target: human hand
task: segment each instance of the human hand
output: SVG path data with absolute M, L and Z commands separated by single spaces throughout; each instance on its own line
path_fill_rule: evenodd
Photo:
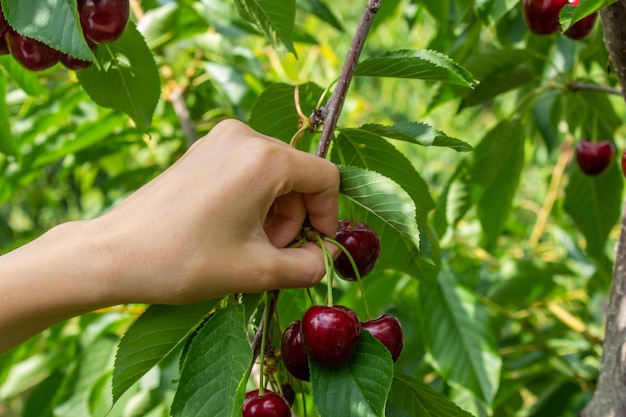
M 119 303 L 130 302 L 163 303 L 187 303 L 238 292 L 259 292 L 278 288 L 311 287 L 325 275 L 322 251 L 315 243 L 308 243 L 301 248 L 284 248 L 297 236 L 306 217 L 314 228 L 325 235 L 334 236 L 337 228 L 339 177 L 337 168 L 328 161 L 294 149 L 281 141 L 261 135 L 240 122 L 229 120 L 219 124 L 206 136 L 199 140 L 181 159 L 155 179 L 141 188 L 107 214 L 87 223 L 91 238 L 110 259 L 116 271 L 109 275 Z M 330 251 L 337 252 L 336 248 L 329 244 Z

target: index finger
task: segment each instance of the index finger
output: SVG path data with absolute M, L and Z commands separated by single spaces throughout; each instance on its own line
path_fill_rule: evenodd
M 322 158 L 300 151 L 295 151 L 293 156 L 290 160 L 290 171 L 288 188 L 292 190 L 303 194 L 306 209 L 311 226 L 320 232 L 328 236 L 335 237 L 338 220 L 338 198 L 340 182 L 339 170 L 335 164 Z

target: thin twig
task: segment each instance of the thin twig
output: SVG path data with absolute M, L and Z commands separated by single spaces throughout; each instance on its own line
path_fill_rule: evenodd
M 572 82 L 568 83 L 568 87 L 571 91 L 575 92 L 580 91 L 588 91 L 603 92 L 608 94 L 617 95 L 622 95 L 622 92 L 619 90 L 611 87 L 593 84 L 587 83 Z
M 368 0 L 368 2 L 356 31 L 336 87 L 326 105 L 326 115 L 319 145 L 317 150 L 316 155 L 320 157 L 325 158 L 327 154 L 337 122 L 343 106 L 349 86 L 365 42 L 365 40 L 370 29 L 374 18 L 380 7 L 382 0 Z

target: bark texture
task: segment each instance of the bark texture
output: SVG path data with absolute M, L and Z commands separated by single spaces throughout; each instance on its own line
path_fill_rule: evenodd
M 596 391 L 592 400 L 580 414 L 581 417 L 626 417 L 626 207 L 623 208 L 622 214 L 620 235 L 616 250 L 612 284 L 606 318 L 606 327 L 603 345 L 603 353 L 599 379 Z M 620 0 L 601 10 L 600 14 L 604 32 L 604 41 L 620 84 L 622 93 L 626 102 L 626 0 Z

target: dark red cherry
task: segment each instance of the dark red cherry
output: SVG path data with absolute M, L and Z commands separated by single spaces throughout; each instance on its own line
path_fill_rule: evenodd
M 80 20 L 84 35 L 96 43 L 109 43 L 118 39 L 122 34 L 128 22 L 129 16 L 129 0 L 78 0 L 78 8 Z
M 389 351 L 392 357 L 393 362 L 396 362 L 402 352 L 404 343 L 404 336 L 402 326 L 397 318 L 388 314 L 384 314 L 375 319 L 362 323 L 362 328 L 370 333 L 374 337 L 380 341 Z
M 282 337 L 281 352 L 282 358 L 285 366 L 291 375 L 298 379 L 306 381 L 310 381 L 310 374 L 308 362 L 308 355 L 302 343 L 301 330 L 301 321 L 295 321 L 288 326 L 285 330 Z
M 524 0 L 522 7 L 523 17 L 530 31 L 538 35 L 548 35 L 560 32 L 561 28 L 559 20 L 559 14 L 561 10 L 568 2 L 568 0 Z
M 589 15 L 573 24 L 573 25 L 564 32 L 566 36 L 574 40 L 579 40 L 583 39 L 589 35 L 593 29 L 598 15 L 597 13 L 593 13 Z
M 68 54 L 62 54 L 60 61 L 63 66 L 71 70 L 78 71 L 87 68 L 92 65 L 93 61 L 84 60 L 74 57 Z M 97 51 L 97 45 L 90 40 L 86 39 L 88 44 L 94 53 Z
M 378 234 L 367 225 L 361 222 L 352 222 L 348 220 L 343 220 L 338 223 L 337 233 L 335 239 L 346 248 L 354 260 L 360 275 L 362 279 L 372 271 L 380 255 L 381 247 L 381 242 Z M 352 265 L 347 255 L 342 252 L 334 263 L 335 268 L 340 277 L 352 281 L 356 280 L 356 274 Z
M 626 150 L 624 150 L 622 154 L 621 161 L 622 172 L 626 178 Z
M 5 34 L 5 38 L 10 52 L 14 59 L 27 69 L 33 71 L 40 71 L 51 67 L 56 64 L 59 60 L 61 53 L 45 44 L 17 33 L 13 29 L 9 29 Z
M 576 146 L 576 159 L 580 168 L 585 174 L 593 176 L 598 175 L 608 168 L 612 161 L 615 153 L 615 147 L 610 141 L 605 140 L 594 143 L 587 140 L 581 140 Z
M 2 35 L 9 27 L 8 23 L 4 15 L 1 4 L 0 5 L 0 37 L 2 37 Z
M 256 391 L 257 396 L 252 393 L 246 394 L 242 408 L 242 413 L 243 417 L 291 417 L 291 412 L 289 404 L 285 398 L 279 394 L 267 391 L 264 395 L 258 395 L 258 391 Z
M 361 323 L 355 312 L 343 306 L 313 306 L 306 311 L 301 322 L 301 328 L 302 342 L 310 358 L 324 365 L 338 366 L 344 364 L 350 360 L 356 350 L 361 330 Z

